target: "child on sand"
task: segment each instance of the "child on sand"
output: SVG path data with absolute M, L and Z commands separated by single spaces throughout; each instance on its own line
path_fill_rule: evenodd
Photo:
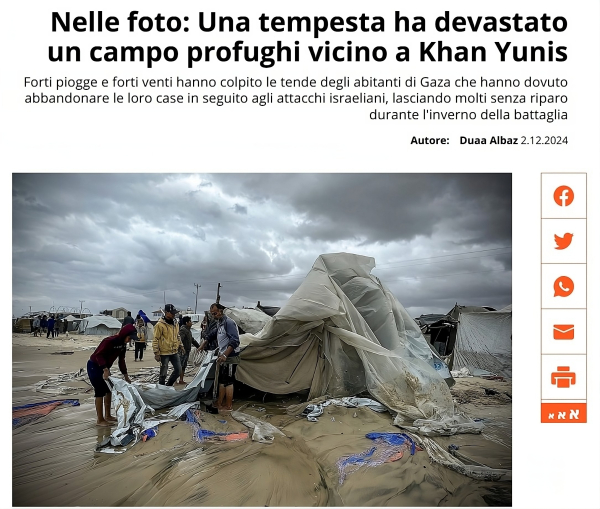
M 127 369 L 125 361 L 126 345 L 130 335 L 135 332 L 135 328 L 133 324 L 128 324 L 121 329 L 117 335 L 105 338 L 100 343 L 90 358 L 87 364 L 87 370 L 90 381 L 95 391 L 95 404 L 97 416 L 96 426 L 107 427 L 117 422 L 116 418 L 111 415 L 111 391 L 106 382 L 110 375 L 110 368 L 116 359 L 119 358 L 119 368 L 125 379 L 128 383 L 132 383 L 127 374 Z

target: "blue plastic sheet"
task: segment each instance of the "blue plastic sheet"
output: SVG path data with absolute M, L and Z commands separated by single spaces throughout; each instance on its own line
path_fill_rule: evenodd
M 58 406 L 62 405 L 79 406 L 80 404 L 78 399 L 68 399 L 66 400 L 53 400 L 28 404 L 14 407 L 12 409 L 13 414 L 12 421 L 12 427 L 16 428 L 45 416 Z
M 411 449 L 411 455 L 414 455 L 416 450 L 416 445 L 414 441 L 407 435 L 403 433 L 369 433 L 365 435 L 367 438 L 385 443 L 389 445 L 401 446 L 406 442 L 410 443 Z
M 364 435 L 375 442 L 376 446 L 370 448 L 360 453 L 341 457 L 337 462 L 339 477 L 339 483 L 343 484 L 348 475 L 359 470 L 358 469 L 378 466 L 384 463 L 395 461 L 402 457 L 404 451 L 410 449 L 411 455 L 414 455 L 416 451 L 416 445 L 413 439 L 405 433 L 374 433 Z

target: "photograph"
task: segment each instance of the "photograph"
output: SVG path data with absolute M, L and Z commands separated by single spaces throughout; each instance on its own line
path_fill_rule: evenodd
M 509 167 L 504 173 L 379 173 L 370 169 L 357 173 L 196 173 L 180 172 L 116 173 L 12 173 L 12 506 L 146 506 L 150 507 L 367 506 L 433 507 L 438 506 L 512 506 L 512 215 L 513 177 Z

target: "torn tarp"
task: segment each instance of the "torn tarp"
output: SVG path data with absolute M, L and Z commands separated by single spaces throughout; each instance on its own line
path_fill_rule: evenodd
M 238 441 L 248 439 L 249 435 L 248 431 L 236 432 L 216 432 L 202 428 L 199 419 L 199 410 L 188 409 L 186 412 L 186 421 L 191 424 L 194 431 L 194 437 L 196 440 L 201 442 L 206 440 L 221 441 Z
M 374 441 L 376 445 L 366 450 L 356 454 L 342 456 L 337 462 L 339 477 L 339 484 L 343 484 L 347 476 L 361 468 L 372 467 L 399 460 L 403 457 L 404 452 L 410 450 L 410 454 L 414 455 L 417 450 L 423 450 L 418 448 L 414 440 L 406 434 L 402 433 L 370 433 L 365 436 Z
M 369 398 L 349 397 L 345 397 L 338 399 L 330 399 L 318 404 L 308 404 L 302 414 L 306 416 L 309 421 L 314 422 L 318 421 L 318 417 L 323 414 L 323 407 L 333 405 L 353 408 L 360 407 L 367 407 L 376 412 L 386 412 L 387 408 L 376 401 Z
M 139 394 L 145 404 L 157 410 L 163 408 L 196 401 L 200 393 L 204 391 L 204 384 L 211 366 L 215 359 L 213 352 L 207 352 L 203 359 L 202 363 L 198 372 L 192 381 L 182 390 L 177 391 L 174 387 L 157 384 L 142 384 L 138 386 L 139 390 Z
M 70 399 L 66 400 L 54 400 L 34 403 L 13 407 L 12 412 L 12 427 L 16 428 L 28 423 L 32 422 L 40 418 L 49 414 L 52 410 L 61 405 L 79 406 L 79 400 L 75 399 Z
M 130 384 L 119 378 L 109 377 L 112 387 L 112 397 L 118 422 L 117 427 L 110 436 L 99 443 L 96 448 L 97 452 L 110 453 L 119 453 L 125 451 L 124 447 L 134 445 L 141 439 L 144 432 L 149 429 L 154 428 L 160 424 L 178 419 L 192 406 L 196 404 L 197 397 L 201 390 L 214 356 L 210 353 L 194 379 L 185 389 L 177 392 L 174 388 L 153 384 Z M 155 409 L 174 406 L 166 416 L 160 419 L 146 419 L 145 412 L 155 413 Z M 116 446 L 120 449 L 111 449 Z
M 249 428 L 252 432 L 252 440 L 268 444 L 273 442 L 275 436 L 286 436 L 283 432 L 271 424 L 263 421 L 262 420 L 239 411 L 231 411 L 231 417 Z

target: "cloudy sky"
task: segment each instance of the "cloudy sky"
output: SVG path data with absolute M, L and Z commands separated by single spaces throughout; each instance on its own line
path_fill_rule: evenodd
M 382 279 L 412 316 L 449 311 L 456 302 L 467 305 L 489 305 L 499 309 L 511 303 L 511 174 L 14 174 L 12 191 L 13 209 L 13 270 L 12 315 L 59 307 L 88 308 L 93 313 L 122 306 L 136 313 L 140 308 L 149 313 L 163 304 L 163 291 L 167 301 L 179 307 L 195 306 L 194 283 L 199 283 L 198 312 L 205 310 L 216 297 L 217 282 L 221 283 L 221 302 L 228 306 L 283 305 L 299 285 L 320 253 L 350 252 L 373 257 L 377 265 L 372 273 Z

